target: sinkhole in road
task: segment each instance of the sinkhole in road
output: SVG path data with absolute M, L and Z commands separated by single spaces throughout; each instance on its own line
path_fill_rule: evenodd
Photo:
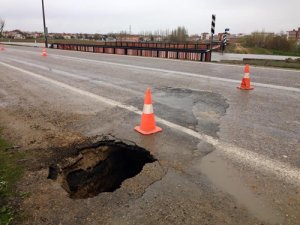
M 48 178 L 53 179 L 58 179 L 62 186 L 69 194 L 70 198 L 77 199 L 88 198 L 96 196 L 102 192 L 112 192 L 119 188 L 124 180 L 135 176 L 141 172 L 145 164 L 153 162 L 157 160 L 147 150 L 136 145 L 127 144 L 121 141 L 101 141 L 91 146 L 78 151 L 80 152 L 74 157 L 70 158 L 60 165 L 50 166 Z

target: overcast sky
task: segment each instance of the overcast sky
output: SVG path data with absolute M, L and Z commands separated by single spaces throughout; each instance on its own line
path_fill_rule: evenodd
M 210 32 L 211 14 L 216 14 L 216 32 L 223 32 L 226 27 L 230 28 L 230 33 L 248 33 L 258 30 L 263 30 L 273 32 L 285 31 L 300 27 L 300 0 L 193 0 L 45 0 L 46 21 L 49 32 L 99 33 L 116 32 L 123 30 L 128 31 L 131 24 L 132 33 L 138 33 L 142 31 L 150 31 L 172 29 L 178 26 L 185 26 L 191 34 L 206 32 Z M 6 30 L 19 29 L 29 31 L 43 31 L 41 0 L 0 0 L 0 17 L 6 21 Z

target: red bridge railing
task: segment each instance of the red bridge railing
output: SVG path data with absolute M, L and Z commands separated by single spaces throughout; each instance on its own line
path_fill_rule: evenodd
M 168 43 L 154 43 L 132 42 L 102 42 L 96 45 L 94 44 L 76 44 L 54 43 L 51 46 L 51 48 L 57 49 L 88 52 L 97 53 L 102 53 L 124 55 L 138 56 L 163 58 L 188 60 L 195 61 L 210 61 L 210 57 L 211 53 L 209 49 L 209 44 L 190 44 Z

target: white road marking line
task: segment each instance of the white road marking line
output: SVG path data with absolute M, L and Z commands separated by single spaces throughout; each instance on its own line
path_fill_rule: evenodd
M 187 76 L 197 78 L 202 78 L 210 80 L 220 81 L 238 84 L 242 83 L 241 82 L 241 80 L 237 80 L 225 78 L 211 76 L 192 73 L 186 72 L 182 72 L 155 68 L 140 66 L 130 65 L 126 64 L 95 60 L 91 59 L 87 59 L 69 56 L 58 55 L 56 54 L 52 54 L 47 57 L 59 58 L 63 58 L 71 60 L 83 61 L 88 62 L 99 64 L 104 64 L 117 66 L 136 69 L 145 70 L 163 73 L 170 76 L 180 76 L 182 79 L 182 76 Z M 267 84 L 264 83 L 250 82 L 254 85 L 252 86 L 261 87 L 275 89 L 287 91 L 298 92 L 300 93 L 300 88 L 284 86 L 279 85 Z
M 151 71 L 164 73 L 172 76 L 177 75 L 183 77 L 181 76 L 186 76 L 198 78 L 202 78 L 212 80 L 227 82 L 238 84 L 240 84 L 242 80 L 237 80 L 225 78 L 209 76 L 210 75 L 204 75 L 192 73 L 175 71 L 163 69 L 154 68 L 141 66 L 130 65 L 126 64 L 118 63 L 103 61 L 99 61 L 90 59 L 86 59 L 68 56 L 64 56 L 53 54 L 51 54 L 52 57 L 61 58 L 65 58 L 71 60 L 83 61 L 95 63 L 100 64 L 104 64 L 118 66 L 122 67 L 138 69 Z M 288 91 L 299 92 L 300 94 L 300 88 L 298 88 L 283 86 L 268 84 L 253 82 L 252 83 L 253 85 L 258 87 L 262 87 L 276 89 Z
M 210 144 L 216 147 L 219 151 L 222 154 L 230 160 L 234 159 L 235 161 L 240 162 L 251 167 L 256 170 L 259 169 L 266 172 L 271 173 L 281 179 L 292 184 L 300 186 L 300 169 L 291 166 L 283 163 L 277 160 L 270 159 L 267 157 L 259 154 L 227 143 L 219 140 L 207 135 L 199 133 L 187 128 L 168 121 L 162 118 L 156 117 L 157 122 L 165 125 L 176 130 L 201 140 L 205 141 Z M 46 82 L 51 83 L 57 86 L 74 92 L 94 99 L 102 102 L 114 107 L 118 107 L 127 110 L 136 114 L 140 115 L 143 113 L 135 107 L 118 102 L 95 94 L 66 84 L 46 77 L 23 69 L 10 65 L 6 63 L 0 62 L 0 65 L 4 66 L 28 75 Z
M 129 92 L 133 94 L 139 95 L 144 92 L 139 92 L 131 89 L 116 85 L 117 84 L 110 83 L 104 79 L 105 80 L 99 80 L 99 77 L 95 78 L 96 77 L 89 77 L 75 74 L 67 72 L 61 70 L 53 69 L 49 67 L 44 66 L 23 61 L 8 57 L 9 60 L 12 61 L 22 64 L 48 71 L 67 77 L 71 77 L 77 79 L 90 82 L 90 83 L 99 84 L 103 86 L 110 87 L 120 90 L 125 90 L 123 91 Z
M 229 67 L 235 67 L 244 68 L 244 65 L 240 65 L 221 63 L 208 62 L 196 61 L 192 61 L 176 59 L 170 59 L 154 57 L 143 57 L 143 59 L 147 59 L 164 61 L 168 61 L 179 62 L 189 64 L 203 64 L 207 65 L 208 64 L 212 66 Z M 282 71 L 296 73 L 294 72 L 299 72 L 300 74 L 300 71 L 299 71 L 295 69 L 289 69 L 277 68 L 267 67 L 257 66 L 253 66 L 255 69 L 268 70 Z M 114 57 L 126 57 L 137 58 L 141 59 L 141 56 L 125 55 L 110 54 L 109 56 Z M 10 49 L 12 49 L 16 51 L 23 51 L 33 54 L 31 53 L 36 54 L 36 53 L 31 51 L 25 50 L 22 49 L 22 50 L 14 48 L 14 46 L 10 46 Z M 76 51 L 77 53 L 84 54 L 91 54 L 88 52 Z M 56 50 L 64 51 L 65 50 L 56 49 L 52 49 L 49 51 Z M 293 57 L 296 58 L 300 58 L 300 57 Z M 28 46 L 31 47 L 33 46 Z M 101 53 L 104 54 L 106 53 Z M 288 55 L 287 58 L 289 57 Z

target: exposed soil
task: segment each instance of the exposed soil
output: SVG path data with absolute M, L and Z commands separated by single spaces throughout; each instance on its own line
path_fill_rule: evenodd
M 62 163 L 55 165 L 49 167 L 49 173 L 48 178 L 56 180 L 57 177 L 63 188 L 68 192 L 71 198 L 87 198 L 95 196 L 102 192 L 112 192 L 119 188 L 122 182 L 127 179 L 133 177 L 138 174 L 146 163 L 151 163 L 155 161 L 154 157 L 146 150 L 136 145 L 129 145 L 121 141 L 112 139 L 108 140 L 107 137 L 103 137 L 103 140 L 92 144 L 91 146 L 81 149 L 75 157 L 64 159 Z

